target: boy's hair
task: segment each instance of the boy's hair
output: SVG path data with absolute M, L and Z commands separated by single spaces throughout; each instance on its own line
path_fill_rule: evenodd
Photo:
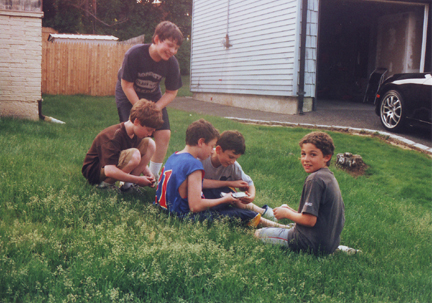
M 301 139 L 299 143 L 299 144 L 301 148 L 304 144 L 309 143 L 315 145 L 318 149 L 322 151 L 324 157 L 325 156 L 329 155 L 333 156 L 335 147 L 332 139 L 331 136 L 326 133 L 316 131 L 318 132 L 312 132 L 306 135 Z M 331 159 L 327 162 L 327 166 L 329 166 L 331 161 Z
M 162 118 L 162 114 L 161 110 L 157 109 L 154 102 L 149 101 L 145 99 L 141 99 L 135 103 L 130 111 L 130 115 L 129 120 L 133 123 L 137 118 L 140 124 L 140 125 L 157 129 L 162 126 L 164 122 Z
M 233 130 L 227 130 L 229 131 L 224 131 L 220 136 L 216 144 L 216 145 L 221 147 L 223 151 L 230 150 L 232 150 L 237 156 L 238 154 L 243 155 L 245 152 L 246 147 L 245 144 L 245 140 L 243 136 L 239 131 Z
M 181 45 L 183 41 L 183 35 L 177 25 L 169 21 L 163 21 L 158 24 L 153 35 L 152 40 L 153 44 L 155 42 L 154 40 L 156 35 L 158 36 L 161 42 L 167 39 L 171 39 L 171 40 L 175 41 L 178 46 L 182 46 Z
M 211 140 L 219 138 L 219 131 L 209 122 L 203 119 L 199 119 L 188 126 L 186 133 L 186 144 L 190 146 L 194 146 L 198 145 L 199 139 L 203 138 L 205 143 L 208 144 Z

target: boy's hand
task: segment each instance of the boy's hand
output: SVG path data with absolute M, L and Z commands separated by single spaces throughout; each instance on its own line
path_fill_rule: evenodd
M 155 178 L 153 177 L 144 176 L 140 176 L 138 180 L 139 181 L 135 183 L 138 185 L 144 187 L 144 186 L 148 186 L 153 187 L 155 183 Z
M 282 204 L 280 207 L 289 209 L 294 212 L 296 212 L 296 210 L 295 210 L 287 205 L 288 204 Z
M 242 191 L 246 191 L 249 187 L 248 183 L 242 180 L 239 180 L 235 181 L 230 181 L 230 186 L 233 187 L 241 189 Z
M 233 193 L 227 193 L 222 199 L 224 200 L 223 203 L 227 203 L 232 205 L 236 203 L 236 202 L 240 202 L 240 200 L 233 197 L 232 194 Z
M 255 195 L 251 195 L 250 193 L 246 191 L 247 197 L 240 198 L 241 203 L 245 204 L 249 204 L 249 203 L 253 202 L 253 201 L 255 197 Z
M 151 183 L 152 184 L 147 186 L 154 187 L 156 184 L 156 179 L 153 174 L 148 167 L 149 166 L 146 166 L 143 172 L 143 174 Z
M 278 207 L 273 209 L 273 212 L 275 216 L 278 220 L 285 218 L 289 218 L 289 213 L 293 211 L 295 211 L 291 208 L 287 207 L 283 206 L 285 207 Z

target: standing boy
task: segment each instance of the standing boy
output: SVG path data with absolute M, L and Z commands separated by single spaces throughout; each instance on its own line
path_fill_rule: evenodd
M 125 182 L 121 189 L 127 191 L 134 187 L 133 184 L 141 186 L 152 186 L 155 180 L 147 165 L 155 150 L 155 145 L 154 141 L 147 137 L 151 136 L 154 131 L 163 124 L 162 115 L 161 111 L 157 108 L 155 103 L 142 99 L 135 103 L 131 110 L 129 120 L 116 125 L 111 126 L 100 132 L 94 140 L 91 147 L 86 155 L 82 169 L 82 173 L 91 185 L 96 185 L 100 188 L 114 187 L 115 181 L 121 181 Z
M 287 218 L 297 223 L 291 229 L 268 228 L 260 229 L 255 232 L 255 236 L 261 239 L 265 242 L 276 244 L 289 248 L 295 251 L 307 251 L 317 254 L 321 253 L 330 254 L 336 250 L 340 242 L 340 236 L 345 222 L 344 211 L 344 205 L 338 183 L 333 174 L 329 169 L 330 161 L 334 151 L 334 146 L 332 138 L 328 134 L 321 132 L 313 132 L 303 137 L 300 142 L 301 152 L 301 163 L 305 171 L 310 174 L 305 180 L 298 210 L 296 211 L 285 204 L 280 207 L 274 209 L 274 213 L 277 219 Z
M 161 110 L 163 115 L 164 124 L 157 128 L 153 135 L 156 145 L 156 150 L 150 162 L 150 170 L 156 176 L 158 175 L 168 148 L 171 133 L 168 115 L 166 107 L 176 97 L 178 89 L 182 87 L 179 65 L 176 58 L 174 57 L 183 41 L 183 35 L 176 25 L 168 21 L 164 21 L 157 25 L 154 33 L 151 44 L 140 44 L 132 47 L 126 52 L 122 66 L 119 70 L 115 96 L 120 122 L 124 122 L 128 120 L 130 111 L 134 103 L 143 98 L 155 102 L 156 108 Z M 159 84 L 164 77 L 166 90 L 163 96 Z
M 202 185 L 204 174 L 203 166 L 200 160 L 208 158 L 212 152 L 219 136 L 218 130 L 210 123 L 203 119 L 191 123 L 186 132 L 186 145 L 183 150 L 175 153 L 169 157 L 161 173 L 156 194 L 156 203 L 162 208 L 181 217 L 189 216 L 201 220 L 207 219 L 212 220 L 221 217 L 239 218 L 242 222 L 254 227 L 261 223 L 270 225 L 267 226 L 283 226 L 274 222 L 261 218 L 261 215 L 255 212 L 230 206 L 232 204 L 240 201 L 232 196 L 231 192 L 224 196 L 213 199 L 207 199 L 202 196 Z
M 272 208 L 266 205 L 261 208 L 251 202 L 254 202 L 256 192 L 253 180 L 243 171 L 241 166 L 237 161 L 245 152 L 246 147 L 243 135 L 237 131 L 229 130 L 223 132 L 217 142 L 214 150 L 210 157 L 201 161 L 204 167 L 205 175 L 203 182 L 203 193 L 206 198 L 216 198 L 221 196 L 221 193 L 233 192 L 234 187 L 246 192 L 247 196 L 239 199 L 241 202 L 235 203 L 235 206 L 242 209 L 249 209 L 261 214 L 265 218 L 275 221 L 278 221 L 274 216 Z

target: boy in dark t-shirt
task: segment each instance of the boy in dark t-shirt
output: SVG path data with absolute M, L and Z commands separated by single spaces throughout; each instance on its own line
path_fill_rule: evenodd
M 307 251 L 316 254 L 322 253 L 327 254 L 331 254 L 337 249 L 340 242 L 340 236 L 345 222 L 344 211 L 344 205 L 338 183 L 333 174 L 328 168 L 332 156 L 334 152 L 334 146 L 332 138 L 328 134 L 321 132 L 312 132 L 304 137 L 300 142 L 301 152 L 301 162 L 305 171 L 310 174 L 306 179 L 304 184 L 299 207 L 297 212 L 293 209 L 285 204 L 280 207 L 274 209 L 274 214 L 277 219 L 287 218 L 297 223 L 291 229 L 269 228 L 264 228 L 256 231 L 255 237 L 262 239 L 263 241 L 287 247 L 295 251 Z
M 132 108 L 129 120 L 116 125 L 110 126 L 99 133 L 94 140 L 91 147 L 85 157 L 82 169 L 82 173 L 91 185 L 96 185 L 100 188 L 112 187 L 116 181 L 120 181 L 124 182 L 122 188 L 123 192 L 135 187 L 134 184 L 141 186 L 152 186 L 155 182 L 155 178 L 147 166 L 155 150 L 155 144 L 153 140 L 145 137 L 151 136 L 155 129 L 161 126 L 163 123 L 161 110 L 157 109 L 154 103 L 141 98 Z
M 150 162 L 150 170 L 156 176 L 158 175 L 168 148 L 171 133 L 168 115 L 166 107 L 176 97 L 178 89 L 182 87 L 179 65 L 176 58 L 174 57 L 183 41 L 183 35 L 176 25 L 168 21 L 163 21 L 156 27 L 151 44 L 142 44 L 134 46 L 126 52 L 122 65 L 118 73 L 118 80 L 116 85 L 115 96 L 120 122 L 128 121 L 130 110 L 135 102 L 142 98 L 155 102 L 157 108 L 161 110 L 163 115 L 164 124 L 155 130 L 153 135 L 156 145 L 156 150 Z M 162 95 L 160 87 L 160 81 L 165 77 L 165 93 Z

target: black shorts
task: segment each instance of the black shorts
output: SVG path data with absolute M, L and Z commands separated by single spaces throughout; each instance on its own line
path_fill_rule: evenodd
M 125 122 L 129 120 L 130 112 L 132 105 L 126 98 L 126 100 L 122 99 L 122 100 L 117 99 L 117 95 L 116 97 L 116 101 L 119 118 L 120 122 Z M 170 125 L 168 113 L 166 108 L 162 108 L 162 117 L 164 122 L 162 126 L 156 130 L 170 130 Z

